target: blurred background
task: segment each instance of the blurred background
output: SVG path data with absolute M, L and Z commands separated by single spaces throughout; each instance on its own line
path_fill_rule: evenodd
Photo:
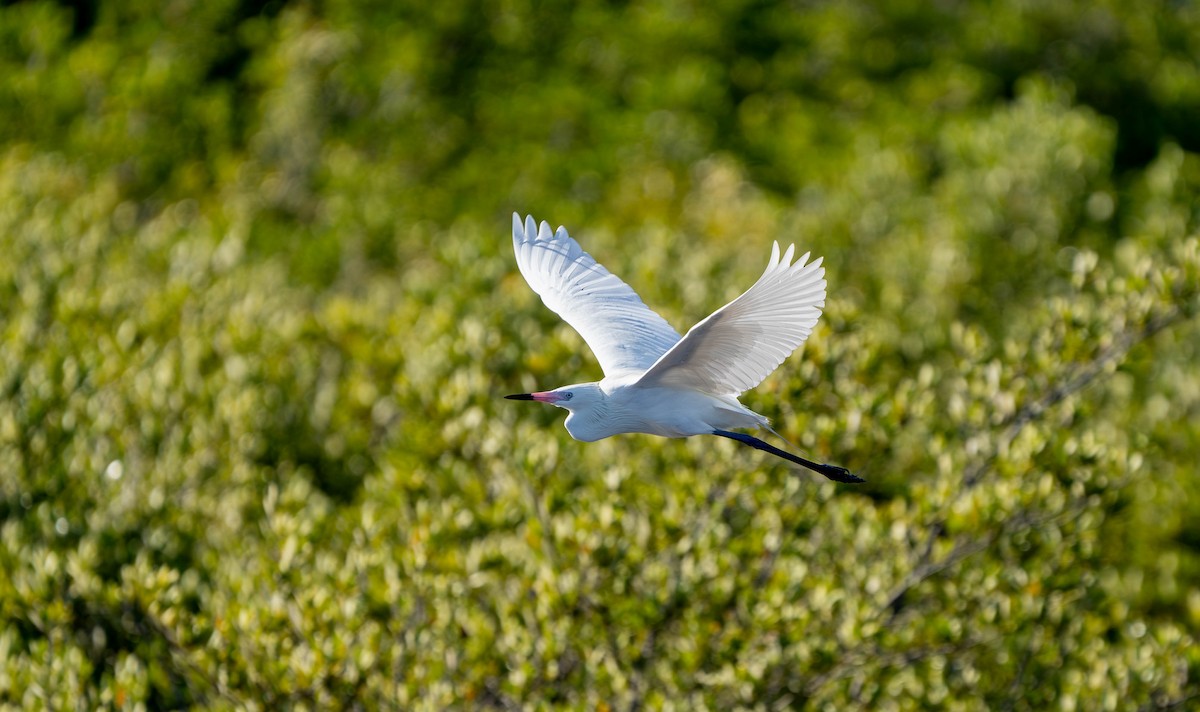
M 13 709 L 1184 709 L 1200 704 L 1200 329 L 1200 6 L 1193 2 L 653 1 L 638 2 L 86 1 L 0 2 L 0 708 Z M 509 230 L 513 210 L 564 226 L 681 332 L 734 296 L 761 273 L 774 238 L 824 256 L 831 297 L 814 337 L 744 401 L 815 459 L 844 465 L 869 479 L 864 486 L 833 485 L 731 443 L 627 436 L 582 445 L 561 429 L 561 411 L 511 404 L 497 396 L 601 377 L 583 342 L 527 289 L 514 264 Z

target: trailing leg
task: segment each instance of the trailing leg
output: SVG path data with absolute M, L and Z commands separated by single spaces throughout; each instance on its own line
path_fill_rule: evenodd
M 713 429 L 712 434 L 735 440 L 749 446 L 766 452 L 812 470 L 834 481 L 845 483 L 860 483 L 866 481 L 841 467 L 813 462 L 775 447 L 753 436 L 743 433 Z

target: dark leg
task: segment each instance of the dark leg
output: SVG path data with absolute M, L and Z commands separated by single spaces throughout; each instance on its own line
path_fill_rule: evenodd
M 748 434 L 721 430 L 714 430 L 712 434 L 735 440 L 749 446 L 769 453 L 805 467 L 835 481 L 845 483 L 860 483 L 866 481 L 844 468 L 826 464 L 819 464 L 782 450 Z

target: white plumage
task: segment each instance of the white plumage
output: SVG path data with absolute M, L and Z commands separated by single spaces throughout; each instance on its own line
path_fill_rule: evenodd
M 660 316 L 648 308 L 631 288 L 601 265 L 571 238 L 563 226 L 552 232 L 548 223 L 543 221 L 539 229 L 530 215 L 522 225 L 519 215 L 513 214 L 513 239 L 518 267 L 529 285 L 542 299 L 546 306 L 560 316 L 585 339 L 607 376 L 612 377 L 643 372 L 680 339 L 680 335 Z
M 518 267 L 528 283 L 548 307 L 579 332 L 599 360 L 606 377 L 601 382 L 577 384 L 542 392 L 514 395 L 507 398 L 546 402 L 570 410 L 565 426 L 574 438 L 588 442 L 621 433 L 639 432 L 670 437 L 713 434 L 734 439 L 844 482 L 863 481 L 843 468 L 811 462 L 730 428 L 770 428 L 767 418 L 744 407 L 736 397 L 759 384 L 811 334 L 824 305 L 826 283 L 820 257 L 810 263 L 808 252 L 793 263 L 794 247 L 790 245 L 781 257 L 777 241 L 764 274 L 747 291 L 694 326 L 683 338 L 660 316 L 645 305 L 635 292 L 583 250 L 562 226 L 553 232 L 545 221 L 538 226 L 530 215 L 523 221 L 513 213 L 513 239 Z

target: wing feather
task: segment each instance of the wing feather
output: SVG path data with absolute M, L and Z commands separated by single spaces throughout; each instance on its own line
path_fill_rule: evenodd
M 696 325 L 648 369 L 639 381 L 639 385 L 660 385 L 694 389 L 715 395 L 737 395 L 756 386 L 772 372 L 811 334 L 824 306 L 826 283 L 821 258 L 808 262 L 810 253 L 806 253 L 793 263 L 794 246 L 790 246 L 781 259 L 779 245 L 775 242 L 768 266 L 757 282 L 741 295 Z
M 607 377 L 643 372 L 680 340 L 680 335 L 660 316 L 649 308 L 631 288 L 597 262 L 561 226 L 553 233 L 545 220 L 538 226 L 530 215 L 522 223 L 519 214 L 513 213 L 513 239 L 518 267 L 529 285 L 542 299 L 545 305 L 561 317 L 581 335 L 595 355 Z

